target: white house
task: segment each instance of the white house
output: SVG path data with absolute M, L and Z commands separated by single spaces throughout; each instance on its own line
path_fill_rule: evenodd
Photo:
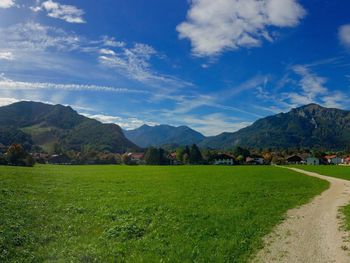
M 218 154 L 218 156 L 217 154 L 213 160 L 213 163 L 216 165 L 234 165 L 235 163 L 235 161 L 233 157 L 227 154 Z
M 252 164 L 263 165 L 264 163 L 264 159 L 262 157 L 258 156 L 253 156 L 251 157 L 247 157 L 246 159 L 246 163 L 248 164 Z
M 348 157 L 346 157 L 342 159 L 342 164 L 349 165 L 350 165 L 350 156 Z
M 341 158 L 336 155 L 329 155 L 325 156 L 326 161 L 327 159 L 328 164 L 338 165 L 342 163 L 342 158 Z
M 308 157 L 306 160 L 307 165 L 318 165 L 320 164 L 320 160 L 318 158 L 314 157 Z

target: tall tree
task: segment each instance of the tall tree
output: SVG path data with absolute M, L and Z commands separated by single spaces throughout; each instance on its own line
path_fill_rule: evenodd
M 20 144 L 12 144 L 8 149 L 6 153 L 6 157 L 8 164 L 12 165 L 25 166 L 32 166 L 35 164 L 34 160 L 30 154 L 28 154 Z
M 185 149 L 184 147 L 180 147 L 176 149 L 176 160 L 180 162 L 183 162 L 183 157 L 185 153 Z
M 233 152 L 235 157 L 237 157 L 241 155 L 245 158 L 244 159 L 250 155 L 250 151 L 247 149 L 237 146 L 237 148 L 236 146 Z
M 189 163 L 192 164 L 202 164 L 203 162 L 203 158 L 201 153 L 199 149 L 196 144 L 193 144 L 190 150 L 189 159 Z
M 152 165 L 158 165 L 159 163 L 159 153 L 158 149 L 157 149 L 153 147 L 149 147 L 146 152 L 145 156 L 145 160 L 147 164 Z
M 163 165 L 168 164 L 168 161 L 165 155 L 165 153 L 164 149 L 160 148 L 158 149 L 153 147 L 149 147 L 146 152 L 145 156 L 145 160 L 147 164 L 152 165 Z

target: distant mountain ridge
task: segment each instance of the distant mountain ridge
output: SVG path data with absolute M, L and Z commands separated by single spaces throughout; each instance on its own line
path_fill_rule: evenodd
M 103 124 L 96 120 L 80 115 L 70 107 L 59 105 L 50 105 L 38 102 L 19 102 L 6 106 L 0 107 L 0 144 L 7 146 L 13 143 L 21 143 L 27 148 L 38 146 L 47 151 L 58 146 L 63 150 L 124 152 L 128 150 L 139 151 L 141 147 L 169 145 L 173 146 L 197 144 L 202 148 L 223 149 L 231 149 L 236 146 L 256 148 L 317 148 L 331 150 L 350 150 L 350 111 L 323 107 L 316 104 L 311 104 L 294 109 L 286 113 L 282 113 L 257 120 L 251 125 L 236 132 L 226 132 L 216 136 L 206 137 L 200 133 L 186 126 L 175 127 L 168 125 L 149 126 L 144 125 L 137 129 L 124 131 L 116 124 Z
M 293 148 L 297 147 L 314 148 L 322 148 L 330 150 L 345 150 L 350 148 L 350 111 L 342 110 L 331 108 L 326 108 L 316 104 L 310 104 L 292 110 L 287 113 L 282 113 L 257 120 L 252 125 L 232 133 L 223 133 L 217 136 L 209 137 L 203 140 L 200 144 L 201 147 L 218 148 L 231 148 L 238 145 L 244 147 L 267 148 Z
M 141 147 L 157 146 L 168 145 L 187 145 L 196 144 L 202 141 L 206 137 L 198 132 L 186 126 L 182 126 L 176 127 L 168 125 L 162 125 L 152 126 L 144 125 L 134 130 L 125 130 L 124 133 L 126 137 L 137 145 Z
M 31 144 L 39 146 L 48 151 L 57 144 L 63 150 L 68 150 L 83 151 L 88 150 L 118 152 L 123 152 L 129 149 L 138 149 L 138 147 L 127 139 L 118 125 L 112 124 L 103 124 L 96 120 L 80 115 L 69 106 L 55 105 L 51 105 L 38 102 L 28 102 L 24 101 L 5 106 L 0 108 L 0 143 L 6 145 L 13 143 Z

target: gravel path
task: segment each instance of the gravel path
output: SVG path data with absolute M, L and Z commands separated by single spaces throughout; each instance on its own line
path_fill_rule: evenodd
M 326 263 L 330 262 L 349 263 L 350 259 L 348 248 L 349 244 L 346 242 L 347 234 L 340 229 L 342 222 L 339 212 L 339 207 L 349 204 L 350 200 L 350 181 L 329 177 L 295 168 L 287 168 L 294 171 L 325 180 L 330 182 L 330 188 L 315 198 L 309 203 L 298 208 L 294 209 L 288 211 L 286 220 L 275 228 L 272 234 L 268 235 L 265 240 L 265 247 L 256 256 L 253 262 L 305 262 L 315 263 L 322 262 Z

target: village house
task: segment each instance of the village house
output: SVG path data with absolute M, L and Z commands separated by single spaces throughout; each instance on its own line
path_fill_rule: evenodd
M 48 158 L 48 163 L 51 164 L 55 164 L 66 165 L 71 164 L 71 159 L 67 156 L 64 154 L 60 154 L 62 155 L 54 155 L 50 156 L 49 160 Z
M 325 158 L 326 159 L 328 164 L 337 165 L 341 164 L 342 163 L 342 159 L 336 155 L 329 155 L 325 156 Z
M 246 158 L 246 163 L 249 164 L 258 165 L 262 165 L 264 164 L 264 160 L 263 157 L 257 155 L 253 155 L 251 156 Z
M 170 153 L 167 157 L 169 161 L 170 166 L 171 165 L 177 165 L 182 164 L 177 160 L 176 156 L 176 152 L 172 152 L 174 153 Z
M 128 156 L 129 157 L 131 162 L 139 165 L 144 164 L 145 164 L 144 155 L 146 154 L 142 153 L 129 153 Z
M 320 159 L 315 157 L 308 157 L 306 160 L 306 164 L 309 165 L 320 165 Z
M 350 156 L 348 157 L 344 157 L 342 160 L 342 164 L 346 165 L 350 165 Z
M 43 164 L 47 163 L 50 157 L 50 155 L 46 153 L 33 153 L 32 155 L 36 162 L 39 163 Z
M 235 163 L 235 159 L 231 155 L 225 154 L 218 154 L 214 157 L 213 162 L 213 164 L 216 165 L 234 165 Z
M 287 157 L 287 159 L 286 159 L 288 164 L 301 164 L 305 163 L 304 159 L 301 156 L 297 155 L 294 155 Z

